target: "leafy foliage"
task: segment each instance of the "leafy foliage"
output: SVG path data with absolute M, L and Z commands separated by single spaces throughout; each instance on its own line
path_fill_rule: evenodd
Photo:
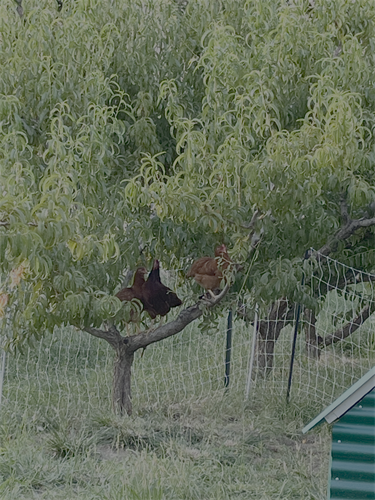
M 250 291 L 266 303 L 279 296 L 298 296 L 302 257 L 306 248 L 323 246 L 341 226 L 339 197 L 346 196 L 352 217 L 370 216 L 374 201 L 375 118 L 374 67 L 375 14 L 371 0 L 363 0 L 360 6 L 348 0 L 284 1 L 191 0 L 185 4 L 172 0 L 132 1 L 64 0 L 61 12 L 55 2 L 29 0 L 20 19 L 11 0 L 0 5 L 0 64 L 3 69 L 0 84 L 0 252 L 3 329 L 7 347 L 21 344 L 27 337 L 63 323 L 98 326 L 105 320 L 127 321 L 130 311 L 112 296 L 125 269 L 149 262 L 152 256 L 159 256 L 167 267 L 187 267 L 191 258 L 212 253 L 215 244 L 226 242 L 235 260 L 249 266 L 235 289 Z M 349 248 L 338 247 L 342 261 L 373 247 L 375 230 L 371 227 L 351 237 Z M 252 257 L 248 225 L 256 208 L 263 214 L 255 228 L 261 240 L 256 261 Z M 11 273 L 23 266 L 19 284 L 11 283 Z M 364 269 L 370 270 L 375 264 L 371 259 L 364 261 Z

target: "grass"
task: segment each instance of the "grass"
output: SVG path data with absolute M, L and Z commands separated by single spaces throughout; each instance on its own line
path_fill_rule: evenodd
M 245 405 L 228 395 L 208 399 L 195 405 L 167 406 L 143 416 L 118 418 L 109 412 L 93 414 L 80 421 L 70 422 L 57 416 L 55 420 L 26 423 L 21 430 L 15 422 L 3 423 L 0 430 L 1 443 L 0 464 L 0 498 L 5 499 L 130 499 L 177 499 L 321 499 L 325 498 L 329 450 L 329 432 L 325 426 L 316 432 L 304 437 L 300 432 L 304 418 L 297 404 L 274 403 L 271 398 L 262 405 L 256 404 Z
M 223 390 L 223 369 L 225 330 L 203 335 L 194 325 L 176 337 L 147 348 L 143 358 L 138 357 L 134 367 L 134 416 L 119 418 L 110 411 L 111 370 L 112 353 L 103 342 L 67 328 L 58 331 L 22 356 L 8 358 L 0 420 L 0 496 L 2 500 L 24 499 L 185 500 L 255 499 L 260 500 L 322 500 L 326 498 L 331 430 L 325 425 L 305 436 L 300 431 L 321 409 L 324 395 L 333 396 L 329 377 L 313 379 L 319 372 L 328 373 L 328 362 L 315 362 L 316 371 L 300 356 L 296 368 L 291 403 L 285 404 L 285 389 L 290 343 L 287 328 L 278 346 L 278 361 L 270 380 L 254 380 L 251 400 L 243 402 L 251 338 L 246 327 L 239 322 L 234 330 L 231 381 L 228 391 Z M 350 366 L 348 382 L 353 374 Z

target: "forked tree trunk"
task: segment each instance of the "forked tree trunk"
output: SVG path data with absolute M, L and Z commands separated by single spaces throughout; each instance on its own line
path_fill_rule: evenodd
M 213 298 L 207 298 L 199 301 L 194 305 L 182 310 L 176 319 L 151 331 L 145 331 L 129 337 L 123 337 L 113 324 L 106 331 L 91 327 L 85 327 L 83 330 L 96 337 L 106 340 L 115 351 L 112 403 L 115 412 L 121 414 L 125 412 L 130 416 L 132 412 L 131 383 L 131 370 L 134 358 L 134 353 L 140 349 L 144 349 L 149 345 L 160 341 L 169 337 L 177 334 L 193 321 L 202 316 L 204 309 L 213 307 L 219 303 L 225 296 L 230 288 L 228 284 L 220 294 Z
M 123 414 L 124 410 L 128 415 L 132 415 L 131 384 L 131 370 L 134 358 L 134 352 L 129 352 L 126 345 L 122 344 L 116 349 L 116 353 L 114 363 L 113 388 L 112 395 L 112 405 L 115 413 Z

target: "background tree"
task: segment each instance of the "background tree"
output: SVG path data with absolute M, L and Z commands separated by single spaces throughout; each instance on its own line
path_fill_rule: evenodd
M 284 299 L 301 300 L 301 260 L 308 247 L 319 248 L 352 265 L 361 252 L 361 268 L 369 272 L 374 266 L 374 139 L 375 109 L 373 49 L 375 12 L 371 0 L 359 4 L 341 0 L 307 2 L 191 0 L 185 3 L 173 1 L 65 0 L 61 9 L 52 1 L 29 0 L 20 18 L 12 0 L 0 5 L 0 179 L 0 242 L 2 334 L 4 348 L 13 349 L 61 324 L 72 324 L 93 334 L 111 335 L 114 327 L 103 329 L 104 321 L 121 329 L 131 313 L 114 295 L 125 271 L 160 255 L 166 268 L 186 268 L 193 257 L 211 254 L 217 243 L 226 243 L 234 260 L 245 264 L 245 271 L 232 293 L 247 294 L 271 315 L 277 310 L 275 321 L 286 321 L 289 313 L 279 306 Z

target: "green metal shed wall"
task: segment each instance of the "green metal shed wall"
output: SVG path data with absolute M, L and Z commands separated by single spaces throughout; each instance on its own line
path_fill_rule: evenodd
M 330 500 L 375 500 L 375 389 L 374 389 L 334 424 L 332 434 L 332 446 L 330 492 Z

